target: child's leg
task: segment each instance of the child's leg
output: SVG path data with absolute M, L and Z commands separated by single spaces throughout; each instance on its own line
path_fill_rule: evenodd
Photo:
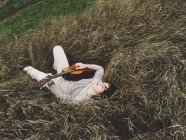
M 62 72 L 62 69 L 66 67 L 69 67 L 69 64 L 65 53 L 61 46 L 55 46 L 53 50 L 54 62 L 54 69 L 57 70 L 57 74 L 58 73 Z
M 47 74 L 38 70 L 31 66 L 28 66 L 24 68 L 23 71 L 24 71 L 32 77 L 32 79 L 37 79 L 35 80 L 39 81 L 46 77 Z

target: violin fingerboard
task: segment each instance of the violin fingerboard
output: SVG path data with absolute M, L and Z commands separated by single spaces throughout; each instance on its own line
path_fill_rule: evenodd
M 40 88 L 50 80 L 48 79 L 43 79 L 39 81 L 32 84 L 32 88 Z

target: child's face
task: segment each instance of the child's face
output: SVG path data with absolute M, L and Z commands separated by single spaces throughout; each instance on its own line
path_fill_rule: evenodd
M 110 85 L 109 83 L 99 82 L 95 82 L 93 85 L 95 92 L 99 94 L 103 92 L 103 91 L 108 89 Z

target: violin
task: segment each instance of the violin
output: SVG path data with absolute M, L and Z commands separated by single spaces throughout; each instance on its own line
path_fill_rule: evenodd
M 63 76 L 64 79 L 72 81 L 79 81 L 77 80 L 92 78 L 94 75 L 96 70 L 90 69 L 88 68 L 78 69 L 74 66 L 76 65 L 72 65 L 66 68 L 62 69 L 62 73 L 58 73 L 58 74 L 52 76 L 48 76 L 48 77 L 41 80 L 32 84 L 32 88 L 41 88 L 49 81 L 54 78 L 58 77 Z
M 63 69 L 62 72 L 66 72 L 70 70 L 74 70 L 73 71 L 68 73 L 64 75 L 63 76 L 64 79 L 72 81 L 77 81 L 83 79 L 88 79 L 93 77 L 95 73 L 96 70 L 91 69 L 87 68 L 79 69 L 76 68 L 75 64 L 72 65 L 68 67 Z
M 69 73 L 71 74 L 75 74 L 73 75 L 79 74 L 83 74 L 81 73 L 88 72 L 95 71 L 95 70 L 87 68 L 79 69 L 76 68 L 75 64 L 72 65 L 68 67 L 64 68 L 63 68 L 62 72 L 65 72 L 71 70 L 75 70 Z

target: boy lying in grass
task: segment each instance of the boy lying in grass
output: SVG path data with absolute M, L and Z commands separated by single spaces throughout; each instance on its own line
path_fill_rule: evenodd
M 84 100 L 87 100 L 95 96 L 98 96 L 110 87 L 110 84 L 102 81 L 103 75 L 104 75 L 104 71 L 103 67 L 94 64 L 90 64 L 76 63 L 75 66 L 76 69 L 80 69 L 87 68 L 91 69 L 96 70 L 96 71 L 93 77 L 88 79 L 82 79 L 78 81 L 70 81 L 65 79 L 61 76 L 49 81 L 45 86 L 54 93 L 56 97 L 60 98 L 63 102 L 73 103 L 77 103 Z M 54 69 L 57 70 L 57 73 L 61 73 L 62 69 L 70 66 L 69 65 L 69 64 L 66 56 L 61 46 L 55 46 L 53 50 L 54 62 Z M 52 75 L 51 73 L 47 74 L 36 69 L 31 66 L 26 66 L 23 70 L 33 78 L 39 81 L 47 77 Z

